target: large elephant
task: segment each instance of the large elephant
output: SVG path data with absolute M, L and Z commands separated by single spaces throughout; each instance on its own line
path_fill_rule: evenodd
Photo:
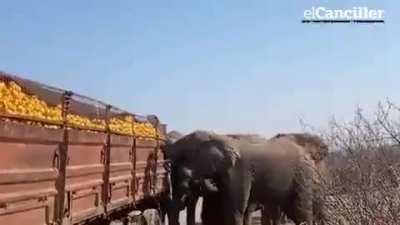
M 217 192 L 213 192 L 205 194 L 203 198 L 203 204 L 201 216 L 202 222 L 203 225 L 224 225 L 223 217 L 220 216 L 223 214 L 222 206 L 223 208 L 222 202 L 223 200 L 220 192 L 216 191 Z M 265 141 L 266 139 L 260 135 L 254 134 L 240 134 L 234 133 L 236 134 L 227 134 L 228 137 L 239 140 L 245 140 L 250 142 L 254 142 Z M 252 204 L 248 205 L 245 211 L 244 217 L 244 221 L 243 225 L 251 225 L 252 223 L 251 213 L 255 211 L 263 208 L 257 203 Z
M 180 211 L 186 208 L 186 225 L 195 225 L 196 206 L 199 199 L 202 195 L 206 206 L 210 202 L 215 202 L 215 199 L 219 197 L 215 193 L 218 191 L 214 183 L 209 183 L 214 181 L 208 179 L 204 179 L 200 181 L 194 181 L 190 183 L 190 189 L 186 190 L 187 196 L 184 200 L 180 201 L 179 200 L 180 204 L 175 204 L 178 202 L 169 201 L 168 200 L 164 211 L 168 211 L 169 224 L 174 225 L 179 225 L 179 215 Z M 175 149 L 168 147 L 172 145 L 184 135 L 176 131 L 172 131 L 167 134 L 167 143 L 164 149 L 167 157 L 171 162 L 171 182 L 175 188 L 172 188 L 172 194 L 177 193 L 182 191 L 173 184 L 180 180 L 180 178 L 185 171 L 183 170 L 177 170 L 180 161 L 175 160 L 173 157 Z M 204 225 L 212 225 L 210 224 L 222 225 L 220 220 L 216 219 L 217 217 L 212 216 L 210 217 L 206 216 Z M 215 208 L 211 209 L 212 208 L 208 207 L 212 212 Z
M 267 140 L 251 141 L 225 136 L 203 131 L 196 131 L 180 139 L 175 143 L 169 146 L 171 154 L 170 156 L 175 165 L 175 174 L 179 174 L 173 181 L 173 196 L 175 201 L 183 205 L 188 197 L 193 186 L 206 180 L 212 180 L 216 185 L 220 194 L 224 220 L 225 224 L 234 225 L 243 225 L 244 217 L 248 206 L 255 203 L 263 205 L 263 209 L 280 209 L 297 224 L 304 222 L 312 224 L 313 220 L 313 206 L 316 198 L 313 194 L 315 189 L 315 182 L 317 167 L 312 155 L 301 145 L 295 142 L 292 137 L 282 136 Z
M 326 163 L 327 157 L 329 152 L 328 147 L 320 137 L 316 135 L 312 135 L 307 133 L 288 133 L 284 134 L 278 134 L 271 139 L 285 139 L 290 140 L 299 145 L 302 146 L 312 159 L 315 165 L 314 169 L 313 200 L 313 209 L 314 221 L 322 225 L 327 218 L 327 215 L 325 215 L 324 204 L 325 200 L 323 198 L 326 196 L 323 192 L 324 186 L 330 179 Z
M 193 180 L 190 184 L 190 188 L 186 191 L 188 196 L 185 196 L 184 204 L 177 208 L 181 209 L 186 208 L 187 212 L 186 217 L 186 225 L 195 225 L 196 206 L 199 198 L 203 196 L 203 205 L 201 214 L 202 224 L 205 225 L 223 225 L 224 223 L 223 217 L 221 217 L 222 209 L 221 201 L 222 203 L 221 195 L 213 179 L 202 179 L 197 181 Z M 245 139 L 252 142 L 260 140 L 267 140 L 259 135 L 247 134 L 230 134 L 227 136 L 240 140 Z M 182 172 L 176 169 L 180 166 L 181 161 L 172 156 L 173 169 L 171 175 L 172 180 L 179 183 L 181 179 L 180 177 Z M 246 209 L 245 219 L 246 218 L 244 225 L 250 225 L 251 223 L 250 213 L 258 209 L 259 209 L 258 204 L 253 204 Z M 177 137 L 177 133 L 172 131 L 168 135 L 169 143 L 172 144 L 181 138 L 181 136 Z M 197 138 L 202 141 L 209 141 L 209 136 L 207 135 L 202 136 L 199 132 Z M 171 155 L 176 152 L 176 148 L 168 148 L 167 152 Z M 175 193 L 181 193 L 181 190 L 175 184 Z

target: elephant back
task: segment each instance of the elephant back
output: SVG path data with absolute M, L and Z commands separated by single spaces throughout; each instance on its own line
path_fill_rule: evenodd
M 320 137 L 316 135 L 314 135 L 307 133 L 289 133 L 285 134 L 278 134 L 271 139 L 286 139 L 292 141 L 297 144 L 301 146 L 305 149 L 307 153 L 309 153 L 312 158 L 316 163 L 320 163 L 321 161 L 325 160 L 328 154 L 328 147 Z
M 266 141 L 267 139 L 257 134 L 229 134 L 225 135 L 236 140 L 247 141 L 254 143 L 263 142 L 261 141 Z

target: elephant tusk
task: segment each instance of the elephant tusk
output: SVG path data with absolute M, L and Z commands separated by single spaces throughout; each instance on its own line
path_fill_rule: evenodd
M 209 179 L 203 179 L 203 187 L 205 187 L 206 191 L 211 192 L 218 192 L 218 188 L 215 182 L 212 182 L 215 180 Z
M 180 199 L 181 204 L 182 203 L 185 203 L 187 196 L 188 195 L 182 195 Z

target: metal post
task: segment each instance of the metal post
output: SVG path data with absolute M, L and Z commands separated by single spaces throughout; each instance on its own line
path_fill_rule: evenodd
M 136 201 L 136 197 L 135 195 L 137 190 L 136 165 L 137 158 L 136 155 L 136 135 L 134 127 L 135 127 L 135 118 L 133 114 L 132 116 L 132 135 L 133 133 L 132 139 L 133 137 L 132 144 L 132 148 L 130 153 L 131 157 L 132 168 L 134 168 L 131 171 L 132 175 L 131 190 L 131 192 L 134 202 Z
M 69 141 L 68 122 L 68 116 L 69 108 L 71 97 L 73 93 L 69 91 L 63 93 L 61 100 L 62 106 L 62 119 L 63 139 L 60 145 L 59 150 L 59 159 L 58 170 L 59 174 L 56 183 L 57 194 L 55 215 L 55 219 L 57 224 L 63 224 L 64 219 L 69 216 L 69 202 L 66 208 L 65 201 L 66 192 L 65 194 L 66 178 L 66 172 L 68 157 L 68 145 Z
M 103 152 L 103 163 L 104 169 L 103 178 L 102 199 L 104 207 L 104 210 L 107 214 L 107 207 L 111 197 L 110 190 L 109 182 L 110 174 L 110 160 L 111 140 L 111 133 L 109 125 L 109 117 L 111 106 L 107 104 L 106 108 L 105 117 L 106 137 L 106 141 Z
M 153 187 L 154 185 L 153 190 L 155 194 L 157 190 L 157 177 L 158 159 L 158 154 L 160 146 L 159 140 L 159 136 L 158 131 L 159 121 L 157 117 L 155 118 L 157 119 L 155 124 L 153 124 L 153 126 L 156 132 L 156 146 L 154 154 L 155 154 L 155 162 L 154 160 L 155 166 L 154 170 Z

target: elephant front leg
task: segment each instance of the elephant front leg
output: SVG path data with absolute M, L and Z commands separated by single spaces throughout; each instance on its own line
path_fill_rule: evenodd
M 187 215 L 186 222 L 187 220 L 187 225 L 195 225 L 196 207 L 198 199 L 198 198 L 197 194 L 196 196 L 189 197 L 187 204 Z
M 202 223 L 204 225 L 224 225 L 223 216 L 223 208 L 220 193 L 212 193 L 203 196 L 203 202 L 201 215 Z
M 173 225 L 179 225 L 179 210 L 175 203 L 172 199 L 168 198 L 161 202 L 161 204 L 162 218 L 165 219 L 165 213 L 167 216 L 168 220 L 168 224 Z M 165 225 L 165 220 L 164 223 Z
M 243 225 L 244 221 L 244 215 L 247 207 L 250 194 L 251 184 L 251 177 L 244 174 L 234 175 L 229 175 L 225 177 L 224 186 L 221 190 L 223 197 L 223 204 L 224 212 L 225 224 L 230 225 Z
M 244 223 L 242 224 L 247 225 L 252 225 L 252 220 L 253 222 L 252 216 L 252 212 L 254 212 L 258 209 L 259 205 L 255 203 L 249 204 L 251 203 L 249 203 L 244 215 Z
M 280 211 L 278 207 L 274 207 L 265 205 L 264 206 L 262 210 L 261 224 L 264 225 L 279 225 L 281 221 L 280 220 Z
M 250 212 L 248 208 L 245 212 L 244 216 L 244 220 L 243 225 L 251 225 L 252 223 L 251 211 L 252 212 L 251 210 Z

